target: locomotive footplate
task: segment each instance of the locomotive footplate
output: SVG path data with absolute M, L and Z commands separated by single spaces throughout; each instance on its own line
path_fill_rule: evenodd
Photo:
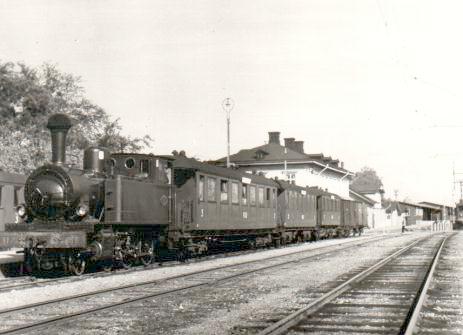
M 51 232 L 47 231 L 41 232 L 35 232 L 25 231 L 23 232 L 0 232 L 0 248 L 28 248 L 32 246 L 41 245 L 47 248 L 85 248 L 87 245 L 86 231 L 71 231 Z

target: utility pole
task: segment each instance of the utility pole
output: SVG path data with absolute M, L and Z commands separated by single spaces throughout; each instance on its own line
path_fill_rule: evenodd
M 226 98 L 222 103 L 223 108 L 226 113 L 227 121 L 227 158 L 226 165 L 228 169 L 230 166 L 230 113 L 234 106 L 234 101 L 230 98 Z
M 463 201 L 463 179 L 460 179 L 462 178 L 457 176 L 462 175 L 463 175 L 463 173 L 455 171 L 455 164 L 453 167 L 453 174 L 454 194 L 455 192 L 455 188 L 456 184 L 459 184 L 460 190 L 460 196 L 458 200 L 458 203 L 462 203 Z

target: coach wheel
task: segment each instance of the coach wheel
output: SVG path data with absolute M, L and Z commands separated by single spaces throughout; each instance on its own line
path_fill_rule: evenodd
M 78 256 L 79 257 L 73 258 L 72 257 L 69 263 L 69 269 L 74 275 L 78 276 L 82 275 L 85 271 L 86 266 L 86 262 L 83 258 Z
M 111 272 L 113 268 L 113 260 L 111 259 L 106 259 L 108 260 L 103 260 L 101 264 L 101 269 L 105 272 Z
M 124 269 L 128 269 L 132 267 L 134 265 L 135 261 L 135 260 L 132 255 L 128 254 L 124 254 L 121 259 L 120 261 L 121 265 Z
M 154 259 L 153 249 L 148 243 L 144 243 L 141 248 L 141 250 L 142 256 L 140 256 L 140 260 L 143 265 L 146 266 L 150 264 L 151 264 Z

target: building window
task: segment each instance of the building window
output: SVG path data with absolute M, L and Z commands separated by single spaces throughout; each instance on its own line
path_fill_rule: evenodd
M 226 180 L 220 180 L 220 186 L 221 202 L 225 203 L 228 202 L 228 181 Z
M 204 176 L 199 176 L 198 189 L 198 195 L 199 201 L 204 201 Z
M 238 183 L 234 182 L 232 182 L 232 203 L 234 204 L 238 204 L 239 202 L 239 196 L 238 198 L 239 192 Z
M 256 204 L 256 187 L 254 186 L 250 186 L 250 204 L 251 206 L 255 206 Z
M 140 161 L 140 172 L 143 173 L 149 174 L 149 160 L 145 159 L 141 160 Z
M 213 178 L 209 177 L 208 179 L 207 177 L 207 195 L 208 201 L 215 202 L 216 200 L 216 182 L 215 178 Z
M 247 197 L 248 191 L 247 193 L 248 187 L 247 185 L 242 185 L 242 203 L 243 205 L 247 205 Z

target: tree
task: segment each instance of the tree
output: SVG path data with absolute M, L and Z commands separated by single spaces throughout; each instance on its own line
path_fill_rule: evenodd
M 68 162 L 80 166 L 82 159 L 82 150 L 90 145 L 104 145 L 111 151 L 129 150 L 138 151 L 145 147 L 149 147 L 152 140 L 149 136 L 138 138 L 133 138 L 122 135 L 122 129 L 117 120 L 113 121 L 103 109 L 89 101 L 85 96 L 85 92 L 80 83 L 80 78 L 73 75 L 60 72 L 54 65 L 45 64 L 37 68 L 31 68 L 21 63 L 0 63 L 0 170 L 19 173 L 26 173 L 49 160 L 51 153 L 50 137 L 46 125 L 49 115 L 56 113 L 63 113 L 68 115 L 74 120 L 74 125 L 69 133 L 67 143 Z
M 356 173 L 351 183 L 351 188 L 357 191 L 362 192 L 370 191 L 373 192 L 380 190 L 382 188 L 383 184 L 381 180 L 374 169 L 367 167 L 365 167 L 361 169 L 361 171 Z

